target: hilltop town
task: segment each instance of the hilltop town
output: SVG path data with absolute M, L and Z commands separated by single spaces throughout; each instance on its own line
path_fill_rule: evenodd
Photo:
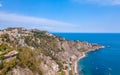
M 37 29 L 33 29 L 29 30 L 22 28 L 6 28 L 8 29 L 0 30 L 0 75 L 69 75 L 78 75 L 77 70 L 77 66 L 76 62 L 83 57 L 84 57 L 86 52 L 94 50 L 101 48 L 103 48 L 104 47 L 97 44 L 90 44 L 86 42 L 76 41 L 72 41 L 66 40 L 58 36 L 52 34 L 46 31 L 42 31 Z

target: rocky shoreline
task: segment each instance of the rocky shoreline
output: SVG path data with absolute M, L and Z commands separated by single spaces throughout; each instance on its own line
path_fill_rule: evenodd
M 76 60 L 74 66 L 75 64 L 75 75 L 80 75 L 78 71 L 78 62 L 82 59 L 86 57 L 86 53 L 93 51 L 95 51 L 106 47 L 104 46 L 99 46 L 99 47 L 94 49 L 90 49 L 90 50 L 86 52 L 82 52 L 81 54 L 83 55 L 77 58 L 79 59 Z

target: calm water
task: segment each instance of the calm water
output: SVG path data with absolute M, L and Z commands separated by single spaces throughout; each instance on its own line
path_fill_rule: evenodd
M 76 40 L 87 41 L 91 43 L 96 43 L 106 46 L 111 46 L 108 48 L 103 49 L 96 51 L 87 53 L 87 57 L 84 58 L 78 62 L 78 70 L 82 72 L 83 74 L 84 75 L 120 75 L 120 34 L 95 34 L 79 33 L 81 34 L 77 33 L 55 33 L 55 34 L 63 37 L 70 40 Z

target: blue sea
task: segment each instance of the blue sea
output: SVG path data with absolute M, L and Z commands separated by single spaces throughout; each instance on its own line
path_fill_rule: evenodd
M 78 67 L 79 73 L 82 73 L 82 75 L 120 75 L 120 34 L 108 33 L 54 33 L 54 34 L 62 37 L 69 40 L 73 40 L 88 41 L 90 43 L 98 43 L 98 44 L 106 46 L 107 48 L 102 49 L 91 52 L 88 52 L 86 57 L 79 61 L 78 63 Z

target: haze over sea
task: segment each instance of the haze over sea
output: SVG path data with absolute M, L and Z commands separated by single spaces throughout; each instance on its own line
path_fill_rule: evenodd
M 109 48 L 106 48 L 102 49 L 87 53 L 87 56 L 78 62 L 78 66 L 79 74 L 81 71 L 83 75 L 120 75 L 120 34 L 118 33 L 53 33 L 55 34 L 69 40 L 75 40 L 86 41 L 90 43 L 97 43 L 105 46 Z

